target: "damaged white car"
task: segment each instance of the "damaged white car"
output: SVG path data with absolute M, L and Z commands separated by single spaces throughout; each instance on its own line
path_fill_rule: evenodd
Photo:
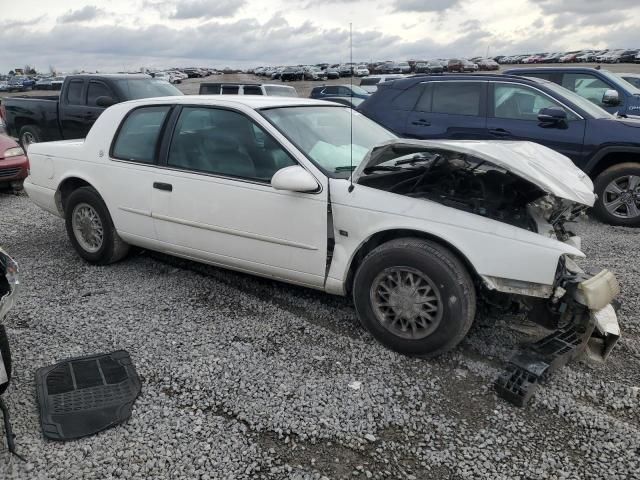
M 479 303 L 510 309 L 515 305 L 529 312 L 532 320 L 555 329 L 578 324 L 578 334 L 591 338 L 599 356 L 606 356 L 618 336 L 616 315 L 610 305 L 620 288 L 610 271 L 588 276 L 573 261 L 584 256 L 578 239 L 565 226 L 594 203 L 593 184 L 569 159 L 543 146 L 526 142 L 402 140 L 353 110 L 316 100 L 263 97 L 187 97 L 147 99 L 115 105 L 101 114 L 86 139 L 34 144 L 28 150 L 32 170 L 24 186 L 34 203 L 65 219 L 70 241 L 84 260 L 102 265 L 122 259 L 132 245 L 352 297 L 362 324 L 385 346 L 409 355 L 431 356 L 451 349 L 465 336 L 473 321 Z

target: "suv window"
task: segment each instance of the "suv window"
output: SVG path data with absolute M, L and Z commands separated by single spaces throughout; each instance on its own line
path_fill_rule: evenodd
M 433 82 L 432 106 L 431 113 L 437 113 L 457 115 L 478 116 L 480 113 L 480 108 L 483 84 L 478 82 Z
M 83 93 L 84 87 L 84 80 L 72 80 L 69 85 L 67 91 L 66 98 L 67 96 L 67 103 L 71 105 L 84 105 Z
M 360 82 L 360 86 L 369 86 L 378 84 L 381 80 L 380 78 L 372 77 L 368 78 L 364 77 Z
M 168 165 L 173 167 L 200 172 L 269 182 L 277 170 L 297 164 L 283 148 L 260 127 L 244 115 L 234 111 L 203 107 L 184 107 L 178 120 L 169 150 Z
M 576 93 L 582 97 L 587 99 L 599 106 L 604 106 L 602 101 L 605 91 L 613 88 L 613 87 L 593 75 L 586 73 L 565 73 L 562 78 L 562 86 Z
M 239 91 L 239 86 L 235 85 L 223 85 L 221 89 L 221 94 L 226 94 L 237 95 Z
M 424 88 L 424 84 L 418 84 L 402 92 L 394 98 L 392 104 L 395 109 L 409 111 L 413 109 L 422 93 Z
M 334 95 L 338 94 L 339 90 L 340 89 L 336 86 L 329 86 L 324 89 L 324 94 L 327 95 Z
M 112 149 L 112 157 L 117 159 L 133 161 L 145 163 L 154 163 L 155 159 L 155 154 L 160 133 L 166 117 L 171 107 L 169 106 L 154 106 L 152 107 L 144 107 L 133 110 L 129 113 L 121 125 Z
M 245 95 L 263 95 L 261 87 L 256 85 L 245 85 L 243 89 Z
M 567 113 L 568 120 L 572 120 L 576 118 L 571 112 L 566 110 L 558 103 L 546 95 L 532 88 L 523 85 L 495 83 L 494 86 L 494 117 L 497 118 L 538 121 L 537 118 L 539 111 L 544 108 L 556 107 L 561 108 Z
M 200 94 L 206 95 L 215 94 L 220 94 L 221 88 L 220 84 L 204 85 L 203 83 L 200 88 Z
M 100 97 L 104 96 L 113 98 L 114 97 L 111 91 L 104 83 L 100 82 L 91 81 L 88 86 L 87 105 L 93 107 L 97 107 L 96 101 Z

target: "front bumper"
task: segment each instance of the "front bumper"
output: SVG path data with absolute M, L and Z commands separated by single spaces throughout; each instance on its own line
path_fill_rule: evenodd
M 28 161 L 27 156 L 21 155 L 19 156 L 0 159 L 0 183 L 5 183 L 22 180 L 26 178 L 28 174 Z

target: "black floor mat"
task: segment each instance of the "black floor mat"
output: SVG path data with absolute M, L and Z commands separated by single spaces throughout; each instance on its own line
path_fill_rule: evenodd
M 65 440 L 74 439 L 90 435 L 125 421 L 131 416 L 132 406 L 141 389 L 141 384 L 128 352 L 122 350 L 111 353 L 69 359 L 52 366 L 40 368 L 36 373 L 36 382 L 42 429 L 45 437 L 55 440 Z

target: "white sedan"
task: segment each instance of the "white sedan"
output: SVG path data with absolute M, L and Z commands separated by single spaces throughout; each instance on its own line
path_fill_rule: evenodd
M 584 257 L 579 240 L 564 225 L 594 203 L 593 183 L 563 155 L 529 142 L 472 141 L 417 141 L 400 139 L 352 109 L 319 100 L 249 96 L 187 96 L 137 100 L 111 106 L 97 120 L 86 139 L 32 144 L 28 153 L 32 169 L 24 187 L 35 204 L 65 219 L 69 239 L 81 257 L 94 264 L 107 264 L 123 259 L 132 245 L 342 295 L 351 295 L 362 324 L 385 346 L 405 354 L 431 356 L 450 349 L 462 340 L 474 320 L 477 304 L 524 307 L 535 321 L 554 327 L 591 320 L 600 355 L 605 357 L 618 335 L 616 315 L 609 304 L 619 290 L 614 276 L 606 270 L 594 276 L 582 273 L 572 259 Z

